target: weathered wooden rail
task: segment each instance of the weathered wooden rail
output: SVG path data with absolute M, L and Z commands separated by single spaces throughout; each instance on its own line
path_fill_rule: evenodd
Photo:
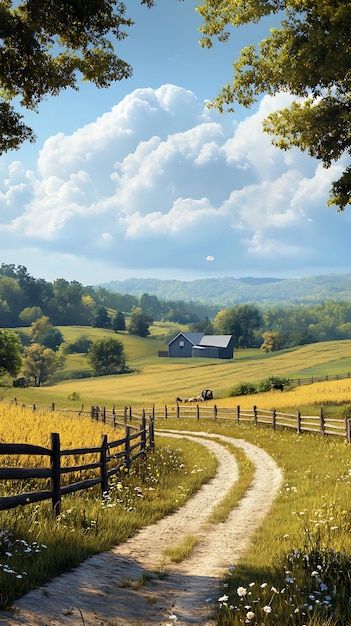
M 50 483 L 48 489 L 0 497 L 0 510 L 11 509 L 21 505 L 25 505 L 51 499 L 54 514 L 59 516 L 61 509 L 61 502 L 62 496 L 99 485 L 103 494 L 109 491 L 109 479 L 118 473 L 122 467 L 129 467 L 131 463 L 154 447 L 154 426 L 152 418 L 148 422 L 142 413 L 140 428 L 129 425 L 125 425 L 125 436 L 113 441 L 108 441 L 107 435 L 102 435 L 101 446 L 85 447 L 70 449 L 61 449 L 60 442 L 60 437 L 58 433 L 51 433 L 51 448 L 28 444 L 0 443 L 0 459 L 15 455 L 29 455 L 33 457 L 47 457 L 49 461 L 49 467 L 12 467 L 6 466 L 0 467 L 0 480 L 9 481 L 21 480 L 44 479 Z M 78 462 L 78 458 L 84 460 L 85 455 L 92 455 L 96 460 L 89 462 Z M 74 458 L 76 464 L 66 466 L 62 460 Z M 71 479 L 67 484 L 63 484 L 62 476 L 69 474 Z M 76 480 L 77 474 L 81 478 L 82 472 L 86 477 L 80 480 Z M 94 419 L 99 418 L 99 412 L 95 412 Z
M 212 419 L 233 420 L 237 422 L 250 422 L 256 425 L 261 424 L 274 427 L 284 427 L 295 430 L 299 433 L 312 432 L 328 435 L 342 436 L 351 444 L 351 423 L 347 415 L 342 419 L 325 417 L 321 408 L 318 416 L 302 415 L 299 410 L 294 413 L 285 413 L 274 410 L 263 410 L 254 406 L 250 409 L 243 409 L 239 406 L 225 407 L 205 403 L 193 404 L 182 404 L 177 404 L 133 409 L 131 406 L 118 409 L 113 408 L 109 410 L 104 407 L 92 406 L 89 412 L 83 410 L 75 411 L 71 409 L 58 409 L 61 413 L 65 411 L 82 415 L 89 415 L 93 419 L 99 420 L 114 426 L 130 424 L 134 421 L 146 418 L 151 419 L 153 425 L 155 419 L 181 418 L 202 419 Z M 318 380 L 327 380 L 349 378 L 350 374 L 320 377 Z M 33 404 L 33 411 L 38 408 Z M 53 406 L 49 410 L 55 410 L 54 404 Z M 316 377 L 313 382 L 317 382 Z M 303 379 L 307 381 L 312 379 Z
M 143 408 L 143 415 L 150 415 L 154 419 L 168 419 L 172 418 L 183 419 L 195 419 L 230 420 L 238 423 L 251 423 L 255 425 L 265 425 L 273 428 L 282 427 L 294 430 L 299 433 L 309 432 L 324 435 L 342 436 L 351 444 L 351 420 L 347 415 L 343 419 L 325 417 L 321 407 L 318 416 L 304 415 L 299 411 L 295 413 L 286 413 L 280 412 L 275 409 L 269 410 L 260 409 L 255 406 L 250 409 L 243 409 L 239 406 L 231 407 L 220 407 L 216 405 L 206 405 L 201 403 L 196 405 L 182 404 L 160 407 Z M 134 420 L 133 411 L 129 407 L 128 412 L 129 419 Z

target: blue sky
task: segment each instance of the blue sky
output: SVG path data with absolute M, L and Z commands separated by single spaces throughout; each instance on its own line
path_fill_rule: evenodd
M 78 92 L 66 92 L 41 104 L 38 114 L 27 114 L 27 120 L 35 130 L 37 142 L 0 157 L 0 262 L 24 265 L 33 276 L 53 280 L 60 277 L 90 284 L 131 277 L 150 277 L 188 279 L 210 276 L 265 276 L 290 277 L 350 271 L 349 258 L 350 217 L 325 206 L 331 181 L 339 175 L 341 165 L 324 170 L 318 162 L 295 150 L 286 153 L 273 148 L 261 129 L 261 121 L 268 112 L 289 103 L 286 93 L 273 98 L 263 97 L 252 110 L 237 109 L 235 114 L 220 115 L 205 105 L 232 76 L 232 63 L 243 45 L 259 40 L 268 32 L 269 20 L 258 26 L 236 30 L 228 44 L 217 44 L 210 50 L 200 48 L 198 27 L 201 21 L 195 10 L 195 1 L 160 0 L 154 9 L 134 6 L 132 16 L 136 22 L 127 39 L 118 46 L 118 53 L 133 65 L 134 76 L 103 91 L 84 84 Z

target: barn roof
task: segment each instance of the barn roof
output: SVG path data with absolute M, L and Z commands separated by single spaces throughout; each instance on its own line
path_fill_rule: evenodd
M 208 347 L 219 347 L 223 348 L 228 347 L 233 335 L 203 335 L 199 342 L 199 346 L 203 347 L 207 346 Z
M 232 335 L 206 335 L 202 333 L 190 332 L 180 332 L 175 338 L 171 340 L 168 344 L 169 345 L 181 337 L 186 338 L 193 346 L 202 347 L 216 347 L 227 348 L 232 338 Z
M 182 333 L 178 333 L 178 335 L 170 341 L 168 345 L 177 339 L 182 336 L 185 337 L 188 341 L 194 345 L 198 344 L 200 342 L 204 335 L 204 333 L 188 332 L 180 332 Z

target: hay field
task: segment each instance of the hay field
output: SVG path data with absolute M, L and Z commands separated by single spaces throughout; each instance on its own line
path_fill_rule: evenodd
M 239 382 L 257 382 L 269 376 L 282 376 L 295 379 L 316 376 L 341 374 L 351 372 L 351 340 L 317 343 L 269 354 L 265 354 L 258 350 L 239 350 L 235 352 L 233 360 L 202 359 L 174 359 L 157 357 L 157 340 L 129 337 L 139 345 L 137 358 L 128 361 L 129 367 L 135 368 L 133 373 L 113 376 L 68 380 L 36 389 L 32 388 L 24 389 L 8 389 L 5 395 L 9 399 L 15 395 L 19 401 L 27 403 L 36 403 L 40 406 L 47 406 L 54 402 L 61 407 L 77 406 L 83 404 L 88 407 L 94 404 L 115 405 L 120 408 L 127 405 L 151 407 L 151 405 L 174 404 L 177 396 L 186 397 L 197 395 L 204 388 L 212 389 L 217 403 L 239 402 L 235 399 L 229 398 L 231 389 Z M 296 399 L 297 389 L 292 392 L 283 391 L 284 405 L 301 401 Z M 249 396 L 243 400 L 262 407 L 258 393 L 254 400 Z M 73 403 L 68 399 L 73 393 L 79 395 L 79 401 Z M 142 356 L 140 351 L 146 345 L 148 353 Z M 274 403 L 279 401 L 279 392 L 274 393 Z M 346 389 L 343 397 L 347 397 Z
M 215 400 L 210 403 L 225 407 L 235 407 L 239 405 L 242 409 L 251 409 L 254 405 L 263 410 L 271 410 L 274 408 L 278 410 L 284 409 L 288 407 L 293 410 L 299 410 L 303 407 L 311 405 L 317 406 L 342 405 L 349 403 L 351 408 L 351 378 L 347 378 L 343 380 L 328 381 L 299 386 L 283 392 L 279 391 L 271 391 L 264 393 L 259 393 L 250 395 L 225 398 Z

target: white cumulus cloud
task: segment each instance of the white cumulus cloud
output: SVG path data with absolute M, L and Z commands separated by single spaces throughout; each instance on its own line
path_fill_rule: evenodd
M 339 216 L 325 205 L 331 181 L 339 174 L 339 165 L 326 170 L 317 162 L 296 150 L 285 153 L 273 147 L 268 136 L 262 133 L 261 120 L 270 110 L 287 104 L 288 96 L 264 97 L 257 111 L 238 123 L 228 124 L 228 119 L 208 110 L 191 91 L 172 85 L 164 85 L 157 89 L 137 89 L 99 118 L 70 135 L 58 134 L 46 140 L 31 171 L 26 170 L 18 160 L 3 169 L 0 190 L 0 245 L 3 250 L 17 249 L 42 255 L 50 255 L 100 267 L 158 270 L 209 271 L 197 266 L 195 259 L 216 260 L 215 271 L 224 273 L 255 272 L 294 271 L 312 262 L 331 263 L 342 265 L 347 257 L 345 229 L 342 224 L 349 223 L 348 215 Z M 314 226 L 314 239 L 311 234 L 311 221 Z M 328 238 L 331 245 L 326 249 Z

